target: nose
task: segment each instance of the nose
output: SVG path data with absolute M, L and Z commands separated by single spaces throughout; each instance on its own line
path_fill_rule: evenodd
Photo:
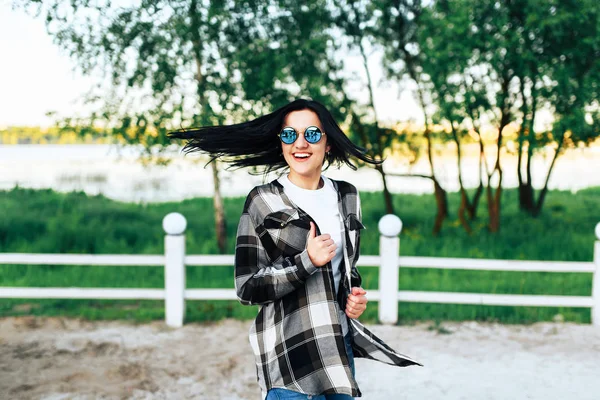
M 306 140 L 304 136 L 304 134 L 299 134 L 294 144 L 296 148 L 300 149 L 304 149 L 308 148 L 309 143 Z

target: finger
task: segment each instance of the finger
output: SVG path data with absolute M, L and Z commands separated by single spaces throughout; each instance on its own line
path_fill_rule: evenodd
M 310 226 L 309 239 L 314 239 L 316 235 L 316 228 L 315 224 L 311 221 L 310 222 Z
M 327 240 L 331 238 L 330 234 L 323 234 L 319 236 L 319 239 L 323 240 Z
M 347 306 L 346 311 L 347 311 L 354 314 L 359 314 L 359 315 L 367 308 L 362 307 L 358 307 L 348 308 Z
M 352 305 L 354 308 L 358 308 L 362 309 L 366 308 L 367 300 L 366 302 L 364 297 L 360 297 L 358 298 L 354 296 L 348 298 L 347 303 L 348 304 Z
M 358 296 L 362 296 L 368 293 L 367 292 L 367 291 L 359 286 L 356 286 L 352 288 L 353 290 L 353 294 L 357 295 Z
M 353 295 L 359 296 L 361 295 L 365 295 L 367 292 L 361 287 L 352 287 L 351 291 Z
M 363 296 L 356 296 L 351 294 L 351 295 L 348 296 L 348 301 L 350 301 L 354 304 L 357 304 L 361 302 L 361 297 Z
M 359 296 L 361 295 L 365 295 L 366 293 L 366 291 L 361 287 L 352 287 L 351 291 L 353 295 Z
M 366 309 L 366 303 L 355 303 L 354 305 L 354 309 L 357 310 L 364 311 L 362 310 Z
M 349 295 L 352 296 L 353 303 L 360 304 L 365 304 L 369 301 L 368 300 L 365 296 L 359 296 Z
M 346 311 L 353 313 L 358 313 L 359 315 L 366 310 L 366 305 L 362 304 L 364 305 L 356 305 L 352 306 L 348 305 L 347 304 Z
M 323 247 L 328 247 L 335 243 L 333 240 L 334 239 L 329 239 L 322 241 L 321 244 Z

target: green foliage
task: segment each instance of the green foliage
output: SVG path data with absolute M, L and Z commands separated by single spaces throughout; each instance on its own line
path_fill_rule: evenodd
M 106 136 L 106 132 L 100 129 L 80 130 L 76 132 L 66 132 L 55 127 L 44 129 L 39 127 L 25 126 L 11 126 L 4 128 L 0 128 L 0 144 L 12 145 L 23 144 L 101 144 L 110 142 Z
M 259 71 L 248 68 L 245 61 L 249 59 L 258 59 L 256 49 L 270 46 L 265 40 L 263 23 L 268 15 L 267 2 L 173 1 L 153 1 L 125 5 L 108 2 L 91 3 L 84 0 L 64 2 L 58 0 L 34 4 L 27 2 L 14 1 L 18 5 L 45 19 L 48 31 L 57 45 L 71 56 L 84 74 L 102 74 L 110 85 L 99 91 L 92 88 L 84 100 L 94 112 L 84 116 L 64 116 L 58 123 L 64 131 L 83 132 L 99 124 L 105 127 L 109 135 L 130 144 L 143 144 L 149 154 L 152 147 L 160 148 L 170 143 L 165 133 L 183 126 L 196 126 L 232 122 L 248 116 L 247 108 L 241 108 L 243 100 L 246 107 L 255 103 L 245 101 L 247 91 L 250 99 L 259 101 L 268 96 L 264 93 L 257 93 L 243 84 L 258 81 L 270 81 L 272 87 L 278 68 L 264 68 Z
M 92 3 L 86 0 L 34 2 L 13 1 L 42 15 L 56 44 L 73 57 L 84 73 L 103 72 L 111 86 L 107 93 L 89 92 L 88 101 L 99 106 L 88 117 L 63 119 L 60 132 L 88 136 L 98 133 L 97 124 L 104 126 L 101 132 L 128 144 L 144 144 L 147 160 L 156 156 L 154 149 L 168 145 L 166 132 L 183 126 L 234 123 L 264 114 L 296 97 L 310 97 L 325 104 L 345 127 L 350 138 L 365 148 L 373 158 L 383 158 L 391 153 L 402 153 L 412 161 L 419 156 L 424 138 L 384 129 L 377 117 L 373 93 L 375 86 L 367 67 L 372 51 L 383 51 L 382 65 L 388 80 L 404 85 L 408 77 L 418 85 L 415 95 L 424 112 L 429 161 L 433 164 L 432 141 L 475 141 L 498 148 L 495 162 L 485 166 L 488 178 L 499 169 L 508 139 L 516 139 L 519 146 L 519 172 L 530 167 L 533 150 L 555 148 L 557 157 L 565 148 L 587 145 L 600 138 L 600 113 L 598 105 L 600 90 L 600 11 L 595 0 L 568 1 L 522 0 L 503 2 L 492 0 L 397 1 L 373 0 L 364 2 L 316 0 L 301 2 L 287 0 L 238 2 L 206 1 L 151 1 L 120 6 L 108 1 Z M 536 215 L 544 205 L 545 188 L 533 206 L 531 179 L 519 177 L 519 182 L 530 189 L 518 200 Z M 545 107 L 555 115 L 552 129 L 535 133 L 536 114 Z M 348 73 L 347 55 L 360 56 L 367 80 Z M 484 125 L 491 125 L 494 133 L 482 136 Z M 386 196 L 386 206 L 391 213 L 392 205 Z M 500 210 L 500 202 L 489 210 Z
M 180 202 L 143 205 L 118 202 L 77 192 L 63 194 L 52 191 L 15 188 L 0 194 L 0 251 L 31 253 L 158 254 L 164 252 L 161 220 L 168 212 L 178 211 L 188 218 L 186 245 L 189 254 L 218 254 L 218 247 L 214 239 L 214 219 L 211 198 L 197 198 Z M 487 232 L 485 220 L 475 221 L 473 236 L 466 235 L 456 220 L 448 225 L 439 237 L 432 237 L 430 227 L 434 217 L 430 212 L 434 200 L 430 196 L 394 195 L 393 201 L 403 222 L 401 237 L 401 254 L 418 256 L 582 261 L 592 260 L 595 224 L 600 221 L 600 188 L 592 188 L 577 193 L 553 192 L 546 211 L 540 218 L 532 219 L 518 209 L 515 190 L 507 190 L 508 206 L 502 215 L 504 228 L 496 236 Z M 417 290 L 523 294 L 591 295 L 591 274 L 475 271 L 401 268 L 399 285 L 402 290 Z M 126 267 L 35 265 L 0 265 L 0 286 L 154 288 L 164 287 L 163 269 L 159 267 Z M 1 299 L 0 315 L 65 315 L 96 319 L 126 318 L 141 321 L 164 318 L 163 302 L 144 301 L 51 300 Z M 427 319 L 438 320 L 476 319 L 509 322 L 530 322 L 550 319 L 559 312 L 569 321 L 589 322 L 589 309 L 508 307 L 400 303 L 399 314 L 402 322 Z M 216 301 L 188 301 L 186 318 L 191 321 L 220 319 L 225 317 L 252 318 L 256 313 L 256 307 L 243 307 L 236 302 Z M 363 207 L 363 221 L 366 226 L 361 243 L 361 255 L 378 254 L 377 222 L 383 213 L 380 207 L 382 193 L 362 192 L 361 196 Z M 187 287 L 192 288 L 233 288 L 233 267 L 187 267 Z M 237 227 L 236 217 L 241 211 L 244 198 L 225 198 L 226 212 L 233 217 L 227 226 L 229 254 L 233 254 Z M 371 267 L 361 267 L 366 291 L 377 289 L 378 269 Z M 364 318 L 373 322 L 377 316 L 377 304 L 372 302 Z M 457 207 L 458 195 L 450 194 L 451 207 Z

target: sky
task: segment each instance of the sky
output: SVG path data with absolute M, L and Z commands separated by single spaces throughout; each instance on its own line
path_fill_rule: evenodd
M 55 111 L 63 117 L 86 111 L 76 107 L 76 101 L 96 82 L 93 77 L 87 77 L 75 70 L 75 63 L 53 43 L 51 38 L 46 32 L 43 20 L 26 14 L 21 10 L 12 10 L 8 0 L 0 0 L 0 128 L 8 126 L 38 126 L 47 127 L 52 125 L 52 119 L 46 116 L 47 111 Z M 419 121 L 421 113 L 409 91 L 399 92 L 396 86 L 387 88 L 379 86 L 375 91 L 375 105 L 380 120 L 389 122 L 413 120 Z M 372 58 L 370 67 L 375 83 L 382 80 L 377 60 Z
M 55 110 L 64 113 L 73 109 L 73 102 L 89 88 L 93 85 L 93 80 L 73 71 L 74 63 L 53 44 L 51 38 L 46 33 L 43 21 L 32 17 L 19 10 L 12 10 L 5 0 L 0 0 L 0 127 L 14 125 L 37 126 L 48 126 L 52 124 L 52 120 L 45 116 L 46 112 Z

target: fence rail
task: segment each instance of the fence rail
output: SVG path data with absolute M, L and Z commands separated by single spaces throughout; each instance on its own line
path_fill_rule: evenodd
M 594 262 L 562 262 L 416 257 L 399 255 L 401 222 L 397 216 L 387 214 L 379 221 L 380 241 L 380 255 L 361 256 L 358 262 L 359 267 L 379 267 L 379 290 L 369 290 L 368 299 L 379 302 L 379 321 L 386 324 L 396 324 L 398 316 L 398 302 L 412 302 L 518 306 L 590 307 L 593 326 L 600 326 L 600 222 L 595 228 Z M 185 289 L 185 266 L 233 266 L 234 255 L 185 255 L 185 233 L 187 222 L 181 214 L 171 212 L 162 220 L 165 233 L 165 255 L 97 255 L 0 253 L 0 264 L 55 265 L 151 266 L 165 267 L 165 289 L 105 288 L 72 288 L 0 287 L 0 298 L 58 298 L 81 299 L 146 299 L 165 300 L 165 319 L 168 326 L 179 327 L 183 325 L 185 305 L 185 300 L 236 300 L 236 292 L 232 289 Z M 505 294 L 415 291 L 398 291 L 399 271 L 403 268 L 430 268 L 508 271 L 593 273 L 592 296 L 509 295 Z

